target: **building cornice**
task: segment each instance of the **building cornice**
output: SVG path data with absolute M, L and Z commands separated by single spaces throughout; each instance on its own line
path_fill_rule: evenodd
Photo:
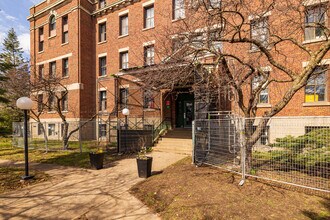
M 48 11 L 49 10 L 53 9 L 52 8 L 57 6 L 61 4 L 67 0 L 59 0 L 41 10 L 27 17 L 28 22 L 29 21 L 34 18 Z M 38 3 L 40 4 L 44 3 L 42 2 L 43 3 Z
M 110 11 L 112 12 L 121 9 L 121 8 L 134 3 L 142 1 L 140 0 L 119 0 L 106 6 L 100 9 L 95 10 L 92 14 L 94 16 L 100 15 L 108 12 Z

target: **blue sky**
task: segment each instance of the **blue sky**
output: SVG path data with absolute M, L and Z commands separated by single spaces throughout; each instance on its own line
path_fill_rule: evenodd
M 21 46 L 25 53 L 25 57 L 28 58 L 30 49 L 30 38 L 29 23 L 26 19 L 29 14 L 29 8 L 43 0 L 0 0 L 0 40 L 1 44 L 0 47 L 2 50 L 2 43 L 4 38 L 7 34 L 8 30 L 13 27 L 17 33 Z

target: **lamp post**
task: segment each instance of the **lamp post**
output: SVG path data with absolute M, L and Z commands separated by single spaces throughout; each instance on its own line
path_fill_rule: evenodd
M 128 122 L 128 117 L 130 113 L 130 112 L 128 108 L 124 108 L 122 111 L 122 113 L 125 117 L 125 126 L 124 124 L 125 128 L 125 143 L 124 141 L 125 152 L 127 149 L 127 138 Z
M 16 102 L 16 104 L 18 108 L 23 110 L 24 112 L 24 146 L 25 164 L 25 174 L 22 178 L 23 180 L 27 180 L 32 178 L 34 177 L 29 175 L 28 158 L 28 127 L 27 118 L 27 114 L 30 109 L 32 109 L 33 103 L 31 99 L 27 97 L 20 97 Z

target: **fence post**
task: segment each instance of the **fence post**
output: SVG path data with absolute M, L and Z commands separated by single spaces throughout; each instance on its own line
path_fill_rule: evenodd
M 245 135 L 245 119 L 243 118 L 241 118 L 237 120 L 242 122 L 238 123 L 241 125 L 239 127 L 240 131 L 240 135 L 241 153 L 241 168 L 242 178 L 238 185 L 242 186 L 245 182 L 246 172 L 246 152 Z
M 192 164 L 196 163 L 195 162 L 195 120 L 193 120 L 192 123 Z

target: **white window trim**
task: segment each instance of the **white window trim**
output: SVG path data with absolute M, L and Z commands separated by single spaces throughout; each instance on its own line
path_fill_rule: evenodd
M 129 13 L 129 9 L 125 10 L 121 12 L 118 13 L 118 15 L 119 17 L 125 15 L 127 15 Z
M 37 63 L 36 64 L 36 65 L 40 65 L 52 62 L 66 58 L 71 57 L 72 55 L 72 53 L 68 53 L 70 54 L 67 54 L 57 57 L 47 60 Z
M 143 3 L 142 5 L 143 9 L 145 7 L 147 7 L 155 3 L 155 0 L 150 0 L 150 1 Z
M 128 52 L 129 51 L 129 47 L 124 47 L 126 48 L 121 48 L 117 51 L 120 53 L 124 52 Z
M 100 24 L 103 23 L 107 21 L 107 18 L 105 18 L 100 20 L 96 23 Z
M 305 0 L 302 4 L 305 6 L 310 6 L 324 3 L 330 1 L 328 0 Z
M 330 59 L 323 59 L 318 65 L 320 66 L 325 65 L 329 65 L 330 63 Z M 302 62 L 302 67 L 305 68 L 309 63 L 309 61 L 305 61 L 307 62 Z
M 262 17 L 267 17 L 271 15 L 272 13 L 273 12 L 269 11 L 265 13 L 261 16 L 259 15 L 249 15 L 248 18 L 249 21 L 260 19 Z
M 107 56 L 107 53 L 103 53 L 101 54 L 100 55 L 99 53 L 98 58 L 105 57 Z
M 107 87 L 102 87 L 101 89 L 100 87 L 98 91 L 107 91 Z
M 155 44 L 155 40 L 151 40 L 153 41 L 145 42 L 143 44 L 144 48 L 146 46 L 150 46 Z

